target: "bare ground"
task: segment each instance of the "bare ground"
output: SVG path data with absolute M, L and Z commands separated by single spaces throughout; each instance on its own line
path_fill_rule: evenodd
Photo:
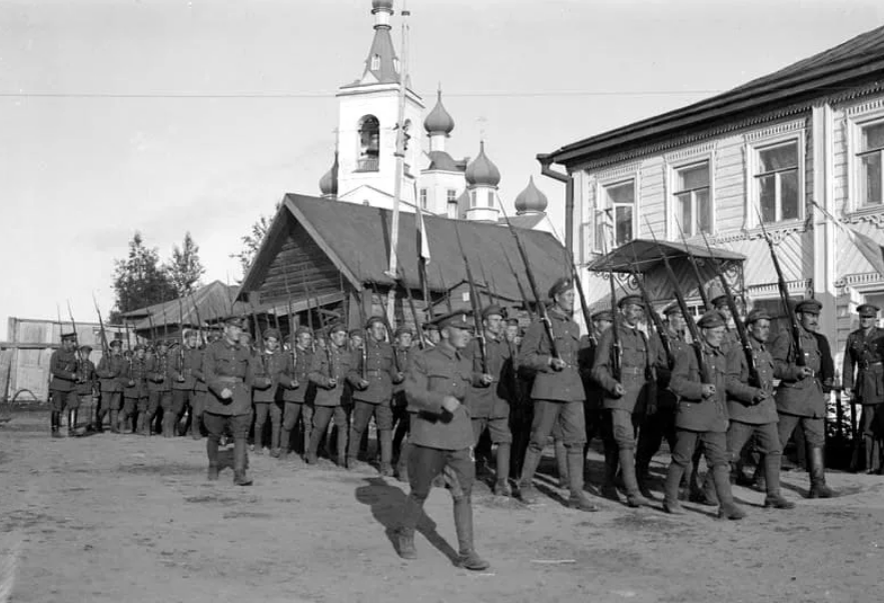
M 366 471 L 345 473 L 330 466 L 307 467 L 299 461 L 282 462 L 265 456 L 251 456 L 252 488 L 233 487 L 231 469 L 225 469 L 218 483 L 205 480 L 205 442 L 104 434 L 85 438 L 49 439 L 46 413 L 27 412 L 0 427 L 0 601 L 43 602 L 349 602 L 394 600 L 440 602 L 592 601 L 597 602 L 719 602 L 880 601 L 879 578 L 884 559 L 884 477 L 831 473 L 828 481 L 842 496 L 827 501 L 803 499 L 808 487 L 805 473 L 784 473 L 786 494 L 800 505 L 793 511 L 764 511 L 761 493 L 739 487 L 734 490 L 750 514 L 743 522 L 714 520 L 711 508 L 688 504 L 688 516 L 670 517 L 657 508 L 635 510 L 598 498 L 602 511 L 588 515 L 561 505 L 563 493 L 548 476 L 539 476 L 549 497 L 544 505 L 528 508 L 512 500 L 494 498 L 483 485 L 474 497 L 477 550 L 493 564 L 487 573 L 473 573 L 452 566 L 456 545 L 450 499 L 444 490 L 433 490 L 426 506 L 428 517 L 417 540 L 419 559 L 408 563 L 398 558 L 389 538 L 408 487 Z M 653 470 L 661 477 L 667 457 L 660 454 Z

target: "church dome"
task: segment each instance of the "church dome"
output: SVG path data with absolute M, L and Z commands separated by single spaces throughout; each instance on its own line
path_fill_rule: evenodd
M 372 10 L 384 9 L 393 10 L 393 0 L 372 0 Z
M 499 184 L 501 177 L 499 170 L 488 158 L 485 154 L 484 141 L 480 143 L 480 154 L 467 167 L 465 173 L 466 182 L 471 186 L 491 186 L 495 187 Z
M 545 212 L 548 204 L 548 199 L 536 186 L 533 181 L 533 175 L 529 180 L 528 186 L 515 198 L 515 208 L 518 214 L 529 212 Z
M 435 106 L 424 121 L 424 127 L 428 134 L 442 134 L 449 135 L 453 130 L 455 126 L 454 120 L 444 107 L 442 103 L 441 94 L 441 88 L 437 93 L 437 102 Z
M 332 166 L 322 177 L 319 182 L 320 191 L 322 196 L 336 196 L 338 192 L 338 158 L 336 152 L 334 162 Z

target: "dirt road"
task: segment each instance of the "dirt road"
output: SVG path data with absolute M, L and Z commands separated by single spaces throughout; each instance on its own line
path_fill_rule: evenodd
M 408 563 L 398 559 L 389 537 L 408 487 L 366 472 L 355 473 L 252 455 L 253 488 L 234 488 L 229 467 L 217 483 L 205 481 L 205 442 L 104 434 L 83 438 L 50 440 L 44 413 L 22 413 L 0 428 L 0 601 L 31 602 L 361 602 L 392 600 L 440 602 L 694 602 L 880 601 L 880 576 L 884 563 L 884 477 L 832 473 L 829 481 L 843 496 L 828 501 L 806 501 L 807 476 L 793 472 L 783 476 L 788 496 L 800 505 L 793 511 L 762 510 L 762 494 L 738 487 L 735 492 L 750 514 L 740 523 L 714 520 L 710 508 L 687 504 L 692 511 L 685 517 L 667 516 L 659 508 L 635 510 L 600 499 L 603 510 L 592 515 L 566 509 L 552 479 L 541 476 L 552 496 L 543 506 L 528 508 L 513 501 L 496 499 L 483 486 L 474 498 L 478 551 L 493 564 L 488 573 L 473 573 L 453 567 L 450 559 L 456 546 L 450 500 L 445 490 L 433 490 L 426 507 L 430 520 L 417 540 L 419 559 Z M 653 469 L 660 477 L 666 457 L 660 455 Z

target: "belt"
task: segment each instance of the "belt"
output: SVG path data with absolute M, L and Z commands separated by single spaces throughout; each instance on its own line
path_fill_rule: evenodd
M 629 367 L 621 367 L 620 371 L 622 375 L 623 374 L 645 375 L 646 370 L 645 368 Z
M 243 378 L 239 377 L 229 376 L 221 376 L 216 378 L 218 381 L 224 383 L 242 383 L 244 382 Z
M 386 371 L 377 370 L 369 369 L 367 371 L 366 369 L 366 374 L 379 375 L 380 375 Z
M 861 368 L 866 369 L 873 367 L 880 366 L 884 366 L 884 362 L 880 361 L 874 361 L 876 362 L 871 362 L 861 363 L 860 366 Z

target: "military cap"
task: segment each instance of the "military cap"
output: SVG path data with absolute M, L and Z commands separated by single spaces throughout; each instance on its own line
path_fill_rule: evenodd
M 139 343 L 134 346 L 133 350 L 136 351 L 142 350 L 146 350 L 146 346 L 143 344 Z
M 318 328 L 313 331 L 313 334 L 314 338 L 319 339 L 324 339 L 326 336 L 326 332 L 324 328 Z
M 274 338 L 278 340 L 282 340 L 281 334 L 279 330 L 275 328 L 266 328 L 262 334 L 264 339 Z
M 295 332 L 295 336 L 297 337 L 303 334 L 311 334 L 312 336 L 312 332 L 308 327 L 304 326 L 298 326 Z
M 642 297 L 638 295 L 628 295 L 621 298 L 618 302 L 618 308 L 622 309 L 629 304 L 633 304 L 638 305 L 643 307 L 644 303 Z
M 662 309 L 662 313 L 666 316 L 677 313 L 682 313 L 681 308 L 677 301 L 673 301 Z
M 770 314 L 765 310 L 760 308 L 756 308 L 749 312 L 748 316 L 746 317 L 745 324 L 749 325 L 757 321 L 762 319 L 771 320 Z
M 169 343 L 165 339 L 161 339 L 154 343 L 158 347 L 162 346 L 166 347 L 169 347 Z
M 410 327 L 404 326 L 399 326 L 395 331 L 393 336 L 397 338 L 404 334 L 413 335 L 413 331 Z
M 593 322 L 600 321 L 606 321 L 613 322 L 613 313 L 609 310 L 601 310 L 596 312 L 591 315 L 591 319 Z
M 458 310 L 439 317 L 434 320 L 434 323 L 441 329 L 448 327 L 454 327 L 462 329 L 472 328 L 473 324 L 468 318 L 470 312 L 466 310 Z
M 188 329 L 183 329 L 182 336 L 185 340 L 186 339 L 192 336 L 196 336 L 198 335 L 198 331 L 194 329 Z
M 243 318 L 236 316 L 231 316 L 224 319 L 224 324 L 228 326 L 234 326 L 243 329 Z
M 338 322 L 329 326 L 328 330 L 328 334 L 331 335 L 338 332 L 342 332 L 347 333 L 347 327 L 342 323 Z
M 706 329 L 718 327 L 727 325 L 724 316 L 716 310 L 711 310 L 703 314 L 697 322 L 698 327 Z
M 367 329 L 371 328 L 373 324 L 378 323 L 384 324 L 384 320 L 382 317 L 378 316 L 373 316 L 368 319 L 368 320 L 365 326 L 366 330 Z
M 90 352 L 93 350 L 93 346 L 86 344 L 79 346 L 79 350 L 81 351 Z
M 822 303 L 816 300 L 812 299 L 807 299 L 809 300 L 804 300 L 797 304 L 795 311 L 804 313 L 813 314 L 819 314 L 822 308 Z
M 76 340 L 78 336 L 77 337 L 77 333 L 72 331 L 73 332 L 62 333 L 61 336 L 61 340 L 63 341 L 71 339 Z
M 710 286 L 707 291 L 707 296 L 710 303 L 714 306 L 719 306 L 727 303 L 727 295 L 724 289 L 719 282 L 715 281 Z
M 429 331 L 433 330 L 438 331 L 439 331 L 439 326 L 433 322 L 428 322 L 423 325 L 424 330 Z
M 351 329 L 348 334 L 350 338 L 354 337 L 357 337 L 364 338 L 364 333 L 363 329 L 355 328 L 356 329 Z
M 571 278 L 567 277 L 562 277 L 555 281 L 555 282 L 549 290 L 548 294 L 550 299 L 552 299 L 557 295 L 572 288 L 573 282 Z
M 118 339 L 114 339 L 109 343 L 109 347 L 113 348 L 114 347 L 122 347 L 122 341 Z
M 516 318 L 507 318 L 505 322 L 507 326 L 520 326 L 519 324 L 519 320 Z
M 482 318 L 485 319 L 492 315 L 497 315 L 503 317 L 504 313 L 503 309 L 497 304 L 491 304 L 483 309 L 482 314 Z
M 875 317 L 880 310 L 880 308 L 872 304 L 863 304 L 857 307 L 857 312 L 860 317 Z

